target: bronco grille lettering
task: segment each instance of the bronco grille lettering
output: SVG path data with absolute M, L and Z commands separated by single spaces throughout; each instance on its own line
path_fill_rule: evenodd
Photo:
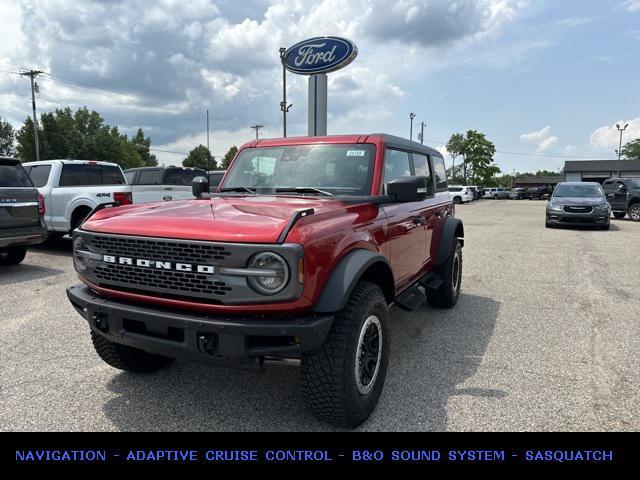
M 163 270 L 172 270 L 184 272 L 195 272 L 203 274 L 215 274 L 215 266 L 209 265 L 202 265 L 164 261 L 154 261 L 146 259 L 137 259 L 129 257 L 121 257 L 110 255 L 103 255 L 102 262 L 113 264 L 128 265 Z

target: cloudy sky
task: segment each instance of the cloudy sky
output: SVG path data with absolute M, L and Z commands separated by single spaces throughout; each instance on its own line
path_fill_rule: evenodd
M 640 0 L 288 0 L 164 0 L 152 1 L 82 0 L 0 0 L 0 115 L 17 126 L 30 114 L 29 81 L 14 72 L 31 67 L 50 73 L 39 78 L 38 108 L 41 112 L 68 105 L 92 107 L 127 133 L 141 126 L 151 136 L 161 162 L 178 164 L 182 155 L 162 152 L 185 152 L 206 140 L 206 109 L 211 111 L 211 149 L 217 155 L 252 138 L 251 124 L 263 123 L 262 136 L 281 136 L 281 72 L 277 49 L 315 35 L 340 35 L 356 41 L 359 57 L 347 68 L 329 75 L 329 134 L 381 131 L 409 136 L 409 112 L 417 113 L 415 128 L 426 122 L 426 143 L 441 149 L 452 133 L 474 128 L 484 132 L 497 146 L 496 160 L 504 172 L 559 168 L 567 158 L 613 157 L 618 144 L 617 122 L 630 123 L 625 138 L 640 137 Z M 306 134 L 306 78 L 289 74 L 289 135 Z

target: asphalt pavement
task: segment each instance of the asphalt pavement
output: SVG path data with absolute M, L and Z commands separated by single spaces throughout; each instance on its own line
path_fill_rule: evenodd
M 612 219 L 610 231 L 544 228 L 544 202 L 483 200 L 456 207 L 466 229 L 462 292 L 458 305 L 450 310 L 436 310 L 427 305 L 412 313 L 394 310 L 392 325 L 392 350 L 385 388 L 376 411 L 360 430 L 427 431 L 539 431 L 640 430 L 640 223 Z M 179 361 L 163 371 L 144 376 L 121 372 L 103 363 L 93 351 L 86 322 L 70 307 L 64 288 L 78 282 L 72 264 L 69 238 L 32 248 L 21 266 L 0 267 L 0 431 L 191 431 L 274 431 L 331 430 L 303 410 L 298 367 L 287 365 L 270 366 L 265 374 L 221 369 Z

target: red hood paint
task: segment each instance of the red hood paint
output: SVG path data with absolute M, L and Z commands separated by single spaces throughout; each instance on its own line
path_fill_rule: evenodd
M 278 196 L 252 196 L 229 196 L 215 197 L 209 200 L 198 200 L 176 201 L 119 207 L 100 210 L 82 225 L 82 229 L 91 232 L 210 241 L 249 243 L 276 243 L 279 236 L 297 210 L 313 208 L 317 214 L 346 208 L 340 200 Z

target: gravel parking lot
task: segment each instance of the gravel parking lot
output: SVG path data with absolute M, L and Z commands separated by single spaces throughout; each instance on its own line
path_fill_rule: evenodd
M 392 351 L 387 382 L 378 408 L 361 430 L 451 430 L 456 431 L 517 430 L 640 430 L 640 408 L 640 223 L 612 219 L 611 231 L 544 229 L 544 202 L 483 200 L 456 208 L 465 225 L 463 292 L 456 309 L 440 311 L 425 305 L 416 312 L 393 311 Z M 220 369 L 179 361 L 166 370 L 145 377 L 123 373 L 104 364 L 92 350 L 86 323 L 67 302 L 64 288 L 78 282 L 72 267 L 69 238 L 32 249 L 21 266 L 0 267 L 0 360 L 1 383 L 0 430 L 216 430 L 324 430 L 329 429 L 305 412 L 299 390 L 298 370 L 293 366 L 271 366 L 265 374 Z

